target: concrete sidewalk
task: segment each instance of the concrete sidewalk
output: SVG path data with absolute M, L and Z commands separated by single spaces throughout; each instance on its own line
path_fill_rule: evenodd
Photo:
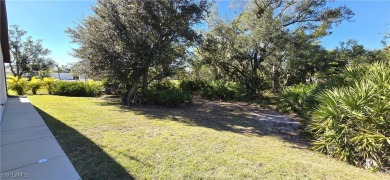
M 32 105 L 27 98 L 8 98 L 8 100 L 4 111 L 3 118 L 0 125 L 1 141 L 0 151 L 1 155 L 1 169 L 0 179 L 12 179 L 19 178 L 38 179 L 42 180 L 49 179 L 81 179 L 73 166 L 53 135 L 41 117 Z

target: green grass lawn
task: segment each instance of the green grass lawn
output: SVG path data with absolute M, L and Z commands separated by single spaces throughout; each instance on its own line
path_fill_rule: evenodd
M 44 95 L 27 96 L 42 116 L 83 179 L 127 179 L 131 178 L 144 179 L 231 179 L 235 178 L 268 179 L 279 179 L 283 178 L 300 179 L 390 179 L 389 175 L 378 173 L 371 173 L 310 150 L 304 146 L 300 145 L 276 135 L 263 133 L 256 131 L 257 127 L 247 117 L 239 115 L 233 116 L 225 112 L 215 113 L 196 105 L 177 109 L 148 106 L 142 106 L 124 107 L 111 100 L 99 98 L 89 98 L 67 97 Z M 239 132 L 237 128 L 246 129 Z
M 47 89 L 43 88 L 40 88 L 39 90 L 38 88 L 37 95 L 43 95 L 48 94 L 48 93 Z M 8 91 L 8 95 L 14 96 L 18 96 L 17 92 L 12 90 L 8 90 L 7 93 Z M 32 91 L 30 90 L 27 91 L 23 94 L 28 95 L 32 95 Z

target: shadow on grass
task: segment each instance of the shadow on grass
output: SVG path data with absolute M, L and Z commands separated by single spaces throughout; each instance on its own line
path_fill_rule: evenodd
M 80 133 L 76 130 L 68 126 L 44 111 L 35 106 L 34 107 L 42 117 L 71 161 L 74 166 L 82 179 L 134 179 L 132 175 L 127 172 L 123 167 L 107 154 L 97 145 L 89 139 Z M 128 156 L 127 158 L 138 161 L 136 158 Z
M 181 122 L 193 126 L 200 126 L 210 128 L 221 131 L 228 131 L 247 135 L 264 136 L 275 136 L 294 144 L 301 148 L 307 148 L 309 145 L 308 141 L 299 136 L 300 125 L 296 116 L 289 116 L 282 114 L 247 103 L 237 102 L 231 103 L 227 102 L 211 101 L 200 99 L 194 99 L 194 104 L 189 106 L 176 108 L 168 108 L 159 106 L 147 105 L 141 105 L 125 106 L 121 104 L 119 99 L 107 98 L 102 98 L 105 100 L 97 104 L 104 106 L 115 106 L 119 107 L 119 111 L 129 111 L 157 120 L 171 120 Z

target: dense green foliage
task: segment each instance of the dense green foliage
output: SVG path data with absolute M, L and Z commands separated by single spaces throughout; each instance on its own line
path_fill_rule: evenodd
M 70 96 L 89 97 L 94 97 L 98 95 L 99 94 L 99 90 L 101 90 L 100 86 L 96 83 L 92 81 L 86 82 L 71 82 L 61 81 L 56 84 L 56 85 L 54 89 L 53 94 L 64 96 Z
M 19 78 L 16 76 L 7 76 L 7 87 L 11 90 L 12 90 L 16 91 L 18 95 L 21 95 L 27 91 L 29 87 L 28 84 L 28 79 L 26 78 Z
M 189 92 L 176 88 L 172 88 L 170 89 L 152 90 L 148 90 L 145 99 L 147 103 L 149 103 L 161 105 L 169 107 L 177 107 L 182 105 L 191 104 L 192 102 L 192 96 Z
M 249 96 L 250 92 L 242 85 L 238 83 L 230 81 L 202 81 L 198 80 L 192 81 L 186 80 L 181 82 L 179 86 L 182 90 L 191 92 L 191 94 L 200 94 L 203 98 L 211 100 L 247 100 Z
M 293 112 L 302 115 L 308 112 L 312 107 L 314 99 L 313 98 L 313 91 L 316 87 L 316 85 L 314 84 L 298 84 L 296 85 L 284 88 L 280 94 L 278 107 L 281 111 L 288 112 Z
M 169 106 L 177 106 L 183 104 L 187 104 L 193 98 L 189 95 L 199 95 L 203 98 L 211 100 L 248 100 L 250 96 L 249 92 L 244 86 L 234 82 L 230 81 L 194 81 L 184 80 L 179 83 L 171 80 L 172 81 L 163 81 L 156 83 L 152 83 L 148 91 L 147 96 L 147 101 L 162 105 Z
M 186 55 L 185 47 L 196 43 L 200 38 L 199 34 L 192 29 L 193 25 L 201 22 L 205 17 L 208 6 L 207 2 L 203 0 L 196 1 L 192 0 L 174 0 L 170 1 L 158 0 L 153 1 L 137 0 L 129 1 L 103 0 L 99 0 L 93 8 L 94 14 L 88 17 L 76 27 L 67 31 L 71 36 L 74 41 L 80 45 L 76 50 L 74 54 L 82 60 L 90 70 L 89 72 L 116 80 L 123 84 L 126 91 L 123 95 L 122 99 L 125 104 L 133 104 L 140 84 L 143 86 L 142 90 L 144 95 L 150 80 L 160 79 L 172 74 L 172 70 L 181 65 Z
M 100 95 L 102 88 L 101 82 L 97 81 L 90 80 L 86 82 L 74 81 L 61 81 L 58 79 L 48 77 L 41 79 L 34 77 L 30 79 L 30 81 L 26 78 L 19 78 L 15 76 L 7 76 L 7 86 L 10 90 L 15 91 L 18 95 L 22 95 L 27 91 L 31 89 L 32 94 L 37 94 L 37 91 L 42 88 L 44 90 L 46 89 L 48 94 L 51 94 L 65 96 L 93 97 Z
M 351 83 L 342 87 L 326 90 L 316 97 L 320 103 L 318 109 L 313 112 L 312 119 L 309 123 L 310 132 L 312 131 L 316 140 L 314 144 L 314 149 L 326 153 L 353 164 L 374 169 L 389 167 L 390 147 L 390 63 L 378 63 L 370 65 L 364 65 L 354 68 L 349 68 L 345 73 L 346 82 Z
M 205 84 L 200 93 L 203 98 L 213 100 L 244 100 L 247 96 L 248 91 L 245 87 L 239 84 L 234 82 L 214 81 L 210 81 Z
M 149 89 L 154 90 L 170 89 L 179 88 L 180 84 L 178 81 L 174 80 L 165 80 L 163 81 L 155 82 L 150 85 Z
M 192 96 L 190 92 L 182 89 L 177 86 L 180 86 L 176 83 L 172 81 L 162 81 L 162 82 L 151 84 L 151 85 L 146 94 L 144 99 L 146 103 L 156 104 L 165 106 L 170 107 L 177 107 L 182 105 L 191 104 L 192 102 Z
M 281 110 L 294 112 L 303 116 L 302 126 L 315 138 L 314 149 L 336 157 L 344 161 L 373 170 L 381 170 L 389 166 L 390 148 L 390 68 L 389 61 L 370 64 L 353 65 L 343 71 L 342 73 L 332 76 L 329 80 L 317 85 L 303 84 L 292 86 L 284 89 L 280 95 L 280 101 L 278 106 Z
M 275 92 L 279 91 L 280 87 L 293 78 L 297 81 L 305 80 L 308 76 L 312 79 L 316 70 L 319 60 L 324 56 L 313 57 L 312 54 L 325 54 L 323 49 L 319 46 L 315 46 L 315 41 L 329 34 L 329 30 L 332 26 L 352 17 L 353 13 L 346 7 L 342 6 L 338 7 L 329 5 L 327 0 L 307 1 L 293 1 L 279 0 L 269 1 L 255 0 L 247 3 L 244 10 L 239 9 L 237 15 L 231 20 L 219 19 L 217 15 L 212 16 L 209 24 L 210 30 L 206 33 L 204 42 L 200 47 L 200 55 L 203 63 L 206 64 L 215 72 L 218 79 L 222 79 L 234 81 L 244 85 L 247 89 L 253 93 L 258 93 L 270 84 Z
M 184 80 L 180 82 L 180 85 L 179 85 L 182 90 L 185 91 L 191 92 L 193 94 L 199 94 L 204 87 L 206 87 L 207 82 L 199 80 L 193 80 L 195 81 L 188 80 Z

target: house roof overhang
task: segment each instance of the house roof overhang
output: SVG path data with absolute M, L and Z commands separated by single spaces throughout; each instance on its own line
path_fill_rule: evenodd
M 10 63 L 10 59 L 9 44 L 8 27 L 7 16 L 5 0 L 0 0 L 0 35 L 1 41 L 0 39 L 1 44 L 1 48 L 3 56 L 3 62 L 6 63 Z

